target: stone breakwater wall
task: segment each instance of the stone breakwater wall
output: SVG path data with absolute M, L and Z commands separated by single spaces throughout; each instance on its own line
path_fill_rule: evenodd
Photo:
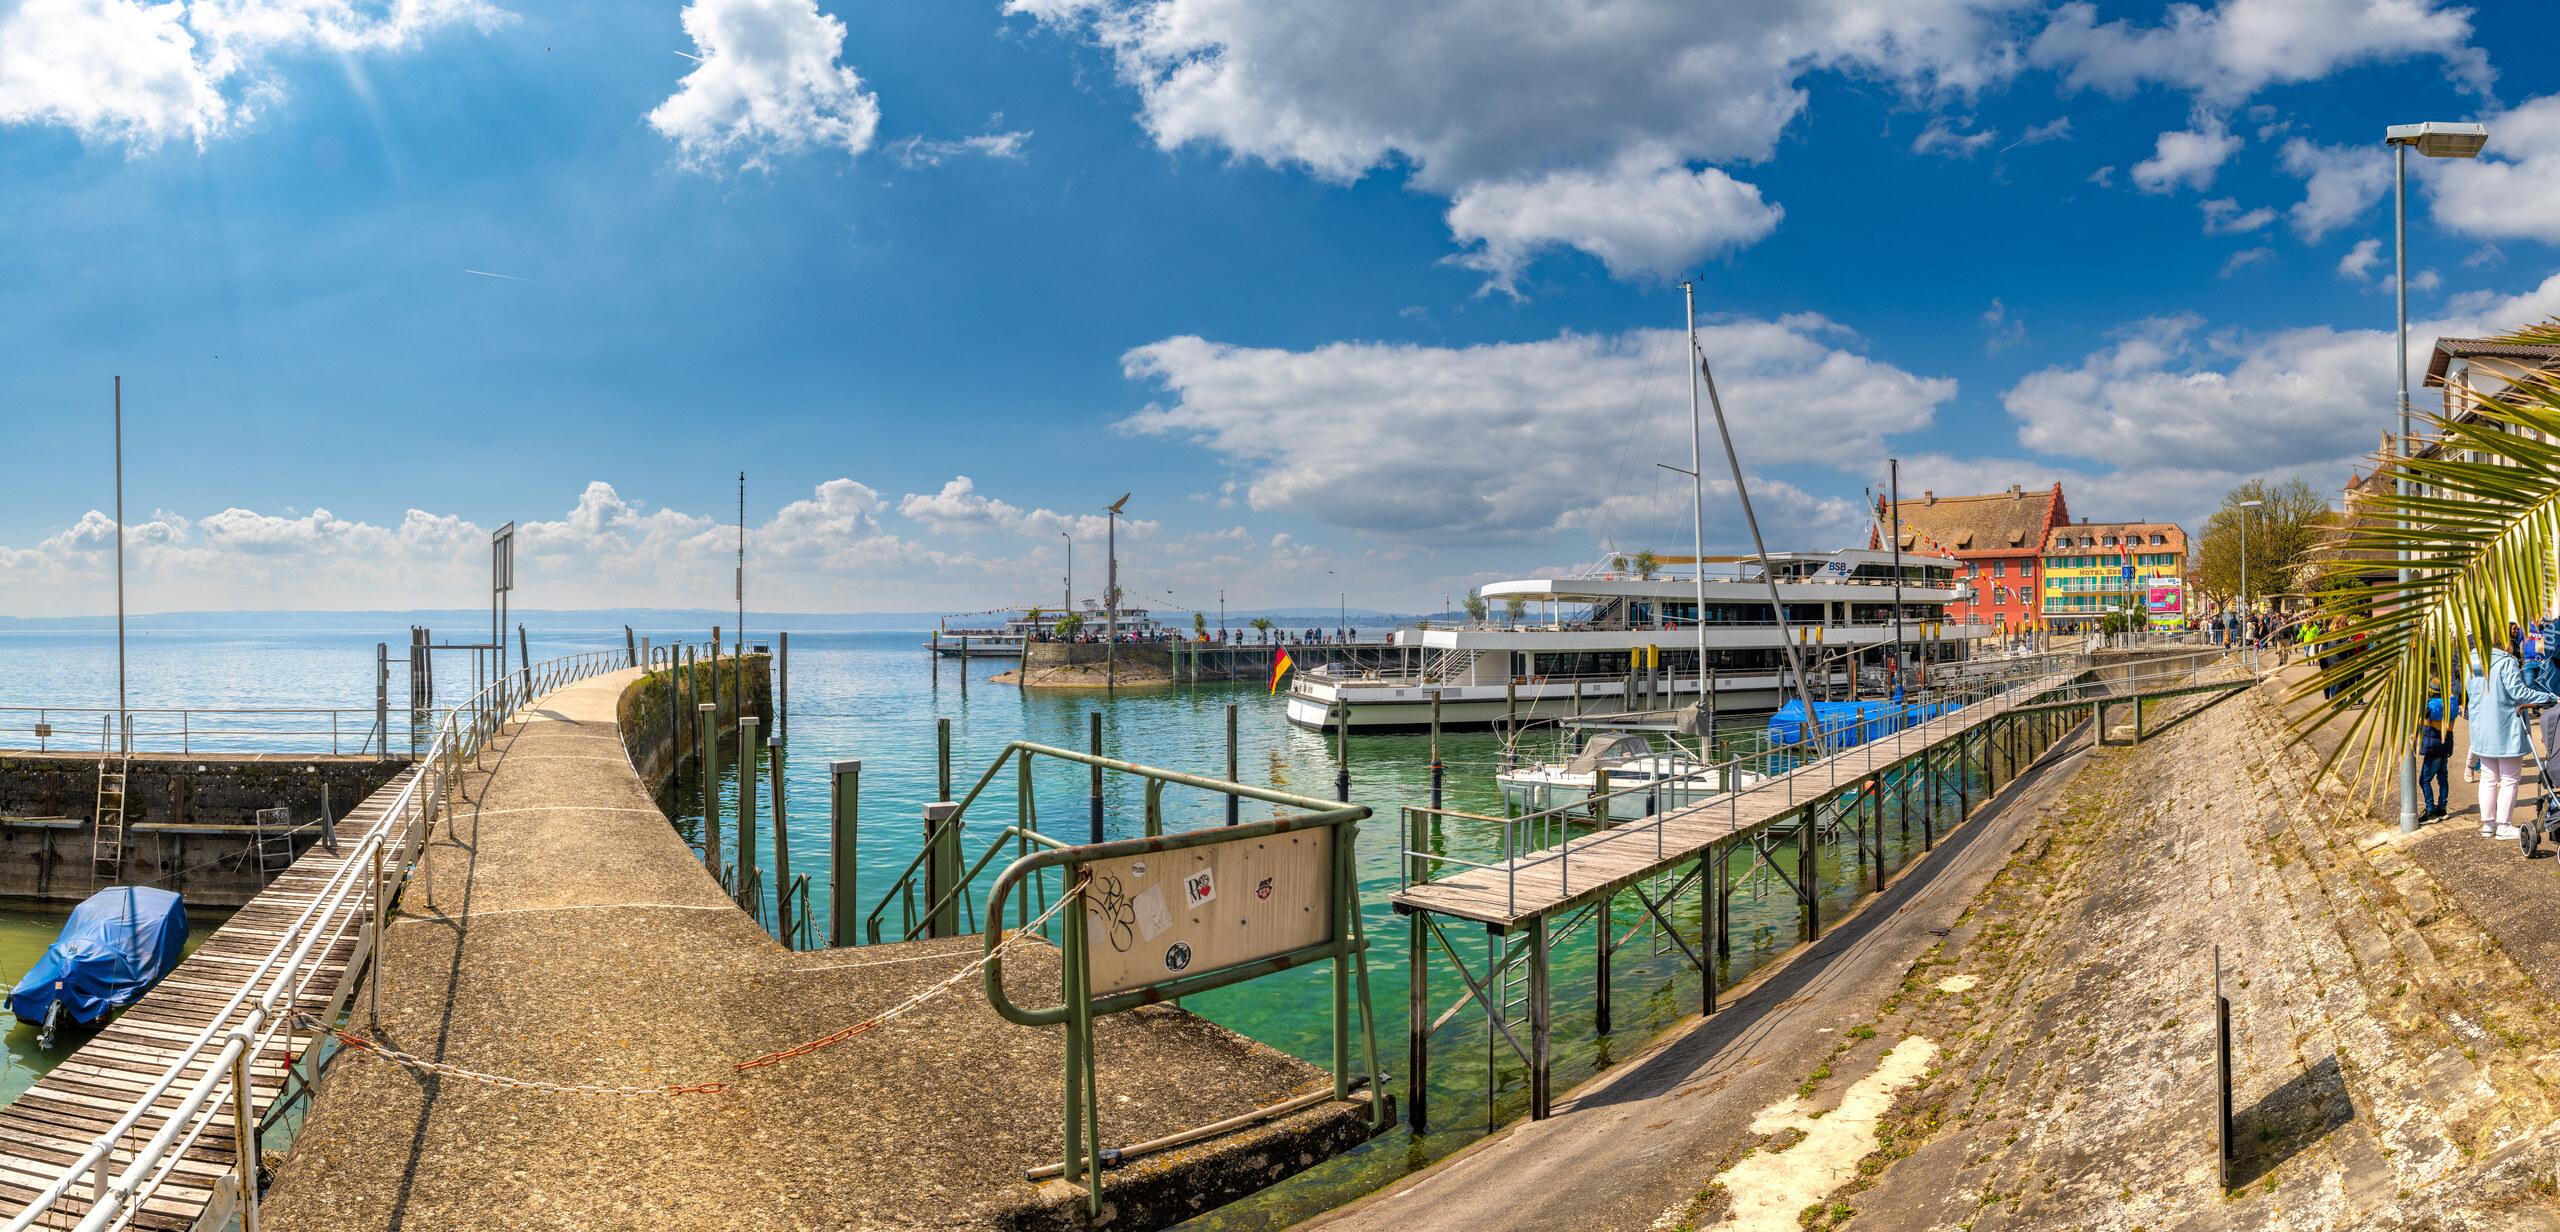
M 655 794 L 664 795 L 685 765 L 698 763 L 698 705 L 718 697 L 718 731 L 722 740 L 733 741 L 741 716 L 757 716 L 768 739 L 774 721 L 772 659 L 767 653 L 720 657 L 716 671 L 709 659 L 698 661 L 689 669 L 642 674 L 623 693 L 618 704 L 619 731 L 624 745 L 643 783 Z M 735 743 L 723 745 L 723 761 L 735 761 Z M 671 736 L 670 706 L 677 710 Z
M 281 755 L 136 754 L 128 771 L 125 818 L 127 836 L 123 883 L 158 886 L 182 894 L 192 906 L 240 906 L 265 887 L 251 848 L 254 812 L 283 806 L 295 824 L 343 815 L 397 774 L 406 763 L 358 755 Z M 99 776 L 99 755 L 0 750 L 0 902 L 75 903 L 93 892 L 94 817 Z M 316 828 L 295 838 L 296 855 L 319 839 Z
M 1141 687 L 1174 683 L 1174 654 L 1163 644 L 1120 645 L 1115 648 L 1107 644 L 1050 642 L 1027 645 L 1020 669 L 995 676 L 995 681 L 1037 687 Z

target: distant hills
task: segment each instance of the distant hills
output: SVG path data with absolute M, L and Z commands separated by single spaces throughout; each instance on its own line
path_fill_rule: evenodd
M 439 639 L 485 629 L 490 616 L 486 608 L 382 611 L 247 611 L 169 612 L 128 615 L 126 628 L 138 631 L 286 631 L 355 632 L 391 638 L 414 625 L 437 630 Z M 673 628 L 707 631 L 714 625 L 731 629 L 739 617 L 735 610 L 612 608 L 580 610 L 515 610 L 509 621 L 525 625 L 529 632 L 617 630 L 626 625 L 646 633 Z M 990 618 L 978 613 L 906 612 L 840 613 L 775 613 L 748 610 L 745 618 L 750 635 L 779 630 L 817 632 L 922 631 L 936 628 L 947 617 L 954 626 L 976 625 Z M 1228 611 L 1226 621 L 1229 628 L 1246 628 L 1254 618 L 1268 618 L 1285 628 L 1334 627 L 1338 609 L 1308 607 Z M 111 614 L 67 617 L 0 617 L 0 633 L 113 631 L 116 618 Z M 1351 625 L 1384 627 L 1424 617 L 1352 608 L 1343 616 Z M 1183 623 L 1188 613 L 1168 611 L 1158 613 L 1167 623 Z M 1220 618 L 1214 613 L 1208 617 L 1213 629 Z M 1451 619 L 1446 613 L 1428 619 Z

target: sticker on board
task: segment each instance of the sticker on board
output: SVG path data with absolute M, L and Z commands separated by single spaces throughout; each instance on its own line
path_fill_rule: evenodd
M 1188 906 L 1195 909 L 1215 899 L 1216 895 L 1212 869 L 1204 869 L 1184 879 L 1183 886 Z
M 1192 964 L 1193 952 L 1189 943 L 1177 941 L 1167 948 L 1164 959 L 1164 964 L 1167 971 L 1177 973 L 1185 970 Z
M 1143 941 L 1151 942 L 1173 926 L 1174 921 L 1167 905 L 1162 886 L 1151 887 L 1135 899 L 1138 930 Z

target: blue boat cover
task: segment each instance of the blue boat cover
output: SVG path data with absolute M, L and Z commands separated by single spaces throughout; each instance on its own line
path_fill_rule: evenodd
M 182 898 L 177 894 L 152 887 L 122 886 L 102 890 L 75 908 L 56 941 L 10 993 L 10 1009 L 22 1020 L 41 1023 L 51 1003 L 60 998 L 71 1020 L 87 1024 L 138 999 L 180 961 L 188 934 Z
M 1956 708 L 1945 703 L 1905 705 L 1889 701 L 1864 701 L 1858 702 L 1816 703 L 1817 722 L 1833 748 L 1855 747 L 1919 724 Z M 1804 731 L 1804 709 L 1801 700 L 1792 700 L 1771 715 L 1767 725 L 1771 739 L 1777 744 L 1793 744 L 1810 738 Z

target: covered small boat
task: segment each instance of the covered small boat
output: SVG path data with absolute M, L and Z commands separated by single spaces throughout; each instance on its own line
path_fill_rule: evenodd
M 58 938 L 10 993 L 10 1008 L 20 1020 L 44 1026 L 43 1046 L 49 1047 L 52 1033 L 67 1024 L 94 1024 L 136 1001 L 181 961 L 188 931 L 181 895 L 152 887 L 120 886 L 101 890 L 74 909 Z
M 1897 699 L 1815 704 L 1816 721 L 1827 746 L 1836 749 L 1858 746 L 1918 725 L 1958 708 L 1943 702 L 1907 704 Z M 1770 742 L 1781 747 L 1811 740 L 1813 734 L 1805 730 L 1803 702 L 1792 699 L 1770 716 L 1767 725 Z

